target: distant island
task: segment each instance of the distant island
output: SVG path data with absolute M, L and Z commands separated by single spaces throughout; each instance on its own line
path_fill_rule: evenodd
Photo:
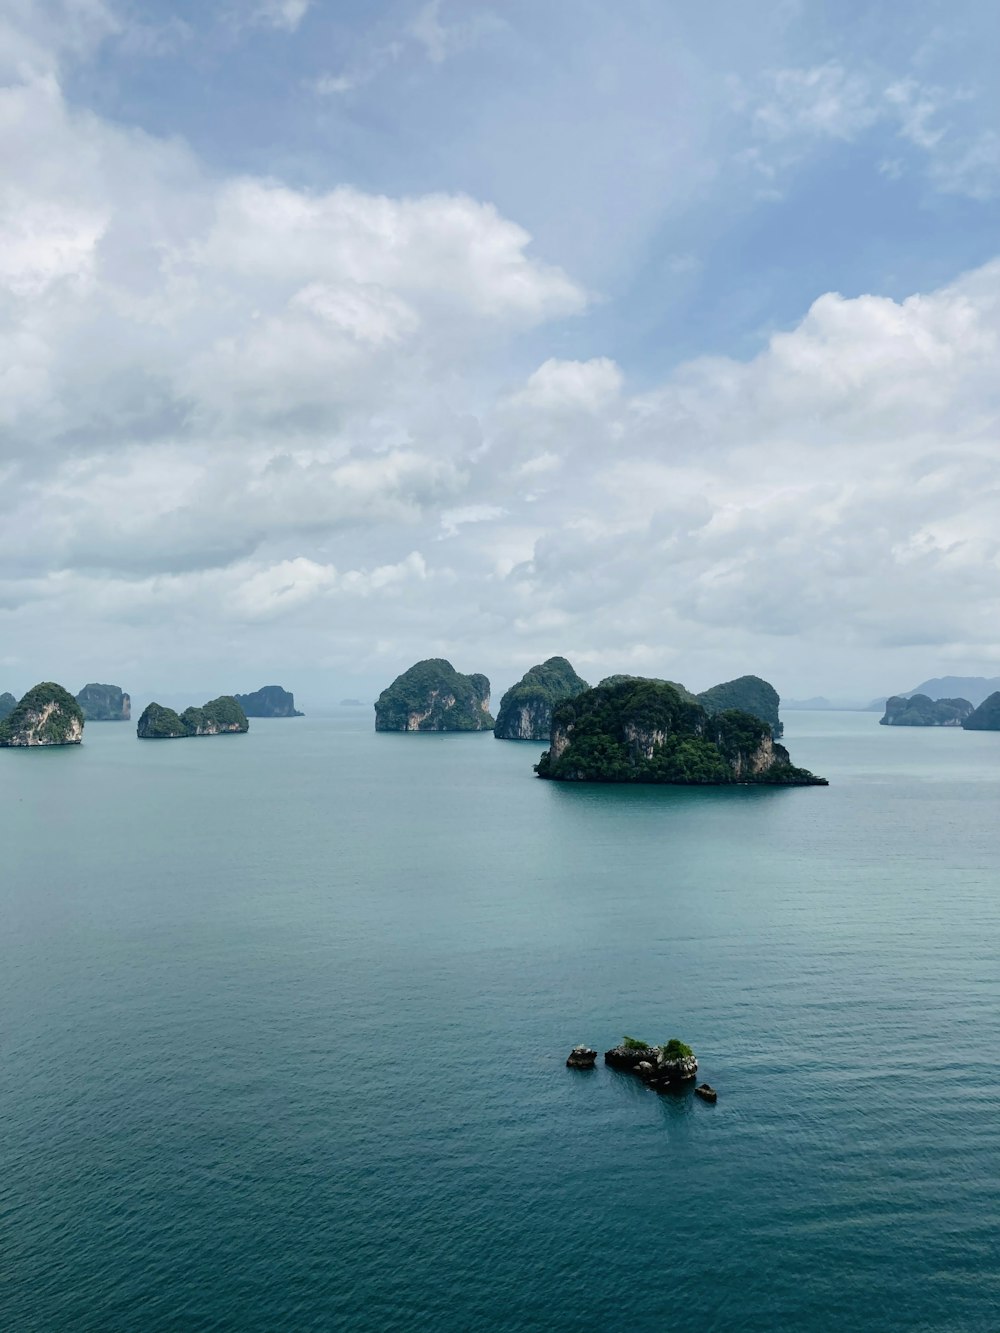
M 445 659 L 427 659 L 414 664 L 381 693 L 375 705 L 375 730 L 407 732 L 473 732 L 493 729 L 494 720 L 489 711 L 490 683 L 484 674 L 462 675 Z
M 895 697 L 910 698 L 918 694 L 923 694 L 935 701 L 956 698 L 969 701 L 976 708 L 992 694 L 1000 690 L 1000 678 L 946 676 L 942 678 L 932 678 L 910 690 L 897 692 Z
M 0 723 L 0 747 L 13 748 L 48 746 L 79 745 L 82 740 L 85 719 L 77 700 L 63 687 L 53 682 L 41 682 L 28 691 Z
M 0 720 L 4 719 L 13 711 L 17 704 L 17 700 L 14 695 L 8 692 L 0 693 Z
M 221 696 L 199 707 L 189 707 L 179 714 L 154 702 L 147 706 L 137 723 L 137 734 L 140 739 L 164 739 L 242 733 L 248 732 L 249 722 L 241 706 L 233 696 Z
M 761 678 L 753 675 L 744 675 L 733 680 L 719 684 L 697 695 L 697 701 L 711 716 L 731 709 L 751 714 L 769 725 L 776 740 L 783 735 L 783 725 L 779 717 L 780 697 L 772 685 Z
M 700 703 L 683 698 L 675 687 L 652 680 L 626 678 L 617 683 L 600 685 L 560 704 L 554 711 L 550 745 L 534 768 L 539 777 L 559 781 L 717 785 L 740 783 L 797 786 L 827 785 L 827 781 L 791 764 L 787 749 L 774 741 L 769 722 L 737 709 L 710 714 Z
M 254 692 L 247 694 L 237 694 L 232 696 L 248 718 L 279 718 L 300 717 L 304 715 L 295 709 L 293 694 L 276 685 L 262 687 Z
M 354 698 L 341 699 L 339 706 L 344 707 L 359 708 L 365 706 L 364 701 Z
M 85 720 L 89 722 L 108 721 L 129 721 L 131 716 L 131 697 L 118 686 L 92 683 L 87 685 L 77 694 L 76 699 L 81 708 Z
M 989 695 L 962 723 L 963 728 L 967 730 L 979 730 L 1000 731 L 1000 690 Z
M 546 741 L 550 737 L 553 708 L 565 699 L 574 697 L 589 688 L 589 684 L 578 675 L 566 658 L 555 656 L 532 668 L 502 696 L 494 728 L 494 736 L 498 739 L 536 741 Z
M 974 712 L 972 703 L 963 698 L 940 699 L 935 700 L 923 694 L 915 694 L 911 696 L 893 696 L 887 699 L 884 713 L 879 725 L 915 727 L 947 726 L 952 727 L 964 726 L 965 720 Z

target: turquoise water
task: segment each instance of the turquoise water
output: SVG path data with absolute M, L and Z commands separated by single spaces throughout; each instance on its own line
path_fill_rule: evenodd
M 533 748 L 478 736 L 375 736 L 368 712 L 254 723 L 248 737 L 138 744 L 130 727 L 91 725 L 79 750 L 0 753 L 0 1326 L 20 1333 L 329 1330 L 660 1330 L 690 1319 L 702 1330 L 995 1331 L 1000 1325 L 997 1183 L 1000 1178 L 1000 895 L 1000 735 L 878 728 L 873 714 L 790 714 L 785 725 L 793 760 L 831 778 L 828 790 L 569 788 L 532 779 Z M 625 1075 L 563 1067 L 574 1042 L 608 1047 L 623 1034 L 690 1040 L 720 1102 L 653 1095 Z

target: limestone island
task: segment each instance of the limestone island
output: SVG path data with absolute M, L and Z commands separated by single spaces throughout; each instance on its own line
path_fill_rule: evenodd
M 969 730 L 979 730 L 1000 731 L 1000 690 L 989 696 L 962 721 L 963 728 Z
M 490 697 L 490 682 L 484 674 L 462 675 L 445 659 L 427 659 L 417 663 L 397 677 L 393 683 L 381 693 L 375 705 L 375 730 L 406 732 L 473 732 L 493 729 L 494 720 L 489 711 Z
M 555 656 L 532 668 L 502 696 L 494 728 L 494 736 L 501 740 L 547 741 L 550 735 L 553 709 L 565 699 L 573 698 L 590 687 L 578 674 L 564 657 Z
M 85 719 L 77 700 L 61 686 L 51 681 L 38 684 L 26 693 L 6 717 L 0 723 L 0 746 L 12 748 L 48 746 L 79 745 L 82 740 Z
M 966 725 L 966 720 L 974 711 L 974 705 L 966 699 L 958 698 L 933 700 L 925 694 L 916 694 L 908 697 L 892 696 L 886 700 L 885 713 L 880 719 L 880 725 L 891 726 L 920 727 L 942 726 L 957 727 Z
M 13 711 L 17 704 L 17 700 L 14 695 L 9 692 L 0 693 L 0 721 L 7 717 Z
M 163 739 L 245 733 L 249 730 L 249 722 L 242 708 L 233 696 L 221 696 L 199 707 L 189 707 L 179 714 L 154 702 L 143 711 L 137 726 L 137 736 L 141 739 Z
M 129 721 L 131 716 L 131 703 L 129 694 L 124 692 L 119 686 L 92 683 L 87 685 L 77 694 L 76 699 L 87 722 L 110 721 Z
M 750 714 L 769 724 L 774 739 L 780 739 L 783 734 L 783 725 L 779 717 L 780 696 L 770 683 L 754 675 L 745 675 L 712 687 L 696 696 L 697 702 L 712 716 L 725 711 L 736 710 Z
M 685 699 L 673 685 L 639 678 L 626 678 L 616 683 L 600 685 L 558 705 L 553 714 L 550 745 L 534 768 L 540 778 L 562 781 L 702 785 L 752 784 L 792 786 L 828 785 L 826 780 L 791 764 L 787 749 L 775 742 L 769 722 L 734 708 L 711 715 L 700 702 Z
M 254 692 L 247 694 L 237 694 L 232 696 L 240 706 L 247 718 L 278 718 L 301 717 L 302 713 L 295 709 L 293 694 L 276 685 L 262 687 Z

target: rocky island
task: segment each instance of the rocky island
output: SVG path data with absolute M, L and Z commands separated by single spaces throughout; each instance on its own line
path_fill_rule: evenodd
M 130 721 L 130 696 L 118 686 L 92 683 L 87 685 L 77 694 L 76 699 L 81 708 L 85 721 L 91 722 L 104 721 Z
M 791 764 L 788 751 L 774 740 L 770 723 L 743 711 L 727 710 L 712 715 L 699 703 L 684 699 L 673 686 L 650 680 L 626 679 L 618 683 L 598 686 L 558 705 L 554 712 L 549 746 L 534 769 L 540 778 L 562 781 L 712 785 L 747 784 L 798 786 L 827 785 L 827 781 Z
M 0 746 L 14 748 L 44 746 L 76 745 L 81 743 L 85 721 L 83 713 L 75 698 L 61 686 L 53 682 L 44 682 L 35 686 L 24 695 L 14 708 L 0 723 Z
M 880 725 L 915 727 L 946 726 L 957 727 L 965 725 L 965 720 L 974 712 L 973 703 L 961 698 L 932 700 L 928 695 L 915 694 L 911 696 L 893 696 L 886 699 L 885 712 L 880 719 Z
M 677 1038 L 672 1038 L 661 1046 L 651 1046 L 643 1040 L 626 1036 L 620 1045 L 605 1052 L 605 1063 L 611 1067 L 635 1073 L 654 1090 L 662 1091 L 674 1090 L 695 1079 L 698 1069 L 698 1062 L 691 1047 Z
M 487 677 L 479 673 L 463 676 L 445 659 L 428 659 L 417 663 L 399 676 L 379 697 L 375 705 L 375 730 L 407 732 L 473 732 L 493 729 L 494 720 L 489 711 L 490 683 Z
M 502 696 L 494 728 L 494 736 L 499 739 L 537 741 L 546 741 L 550 734 L 553 708 L 563 700 L 574 697 L 589 688 L 588 683 L 578 676 L 566 658 L 555 656 L 532 668 Z
M 302 713 L 295 709 L 293 694 L 276 685 L 262 687 L 254 692 L 247 694 L 237 694 L 232 696 L 240 706 L 247 718 L 277 718 L 302 717 Z
M 960 723 L 965 730 L 981 730 L 1000 731 L 1000 690 L 989 696 Z
M 140 739 L 163 739 L 245 733 L 249 730 L 249 723 L 243 710 L 233 696 L 221 696 L 199 707 L 189 707 L 179 714 L 154 702 L 147 706 L 140 718 L 137 727 L 137 734 Z
M 17 700 L 14 695 L 8 692 L 0 693 L 0 720 L 4 719 L 13 711 L 17 704 Z

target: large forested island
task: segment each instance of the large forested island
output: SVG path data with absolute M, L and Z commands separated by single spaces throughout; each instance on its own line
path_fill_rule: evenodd
M 989 696 L 972 712 L 962 722 L 963 728 L 969 730 L 983 730 L 1000 731 L 1000 690 Z
M 952 698 L 932 699 L 923 693 L 910 696 L 891 696 L 886 700 L 885 713 L 880 719 L 880 725 L 908 727 L 963 726 L 966 720 L 973 712 L 973 704 L 964 698 Z
M 493 729 L 494 720 L 489 711 L 490 681 L 481 673 L 462 675 L 446 659 L 427 659 L 414 664 L 381 693 L 375 704 L 375 731 L 428 732 L 473 732 Z
M 162 739 L 244 733 L 249 730 L 249 723 L 243 710 L 233 696 L 220 696 L 199 707 L 189 707 L 180 714 L 154 702 L 147 706 L 140 718 L 137 727 L 137 734 L 140 739 Z
M 493 733 L 497 739 L 543 741 L 549 739 L 553 708 L 565 699 L 574 697 L 589 688 L 588 683 L 580 678 L 566 658 L 555 656 L 532 668 L 502 696 Z
M 248 718 L 283 718 L 304 716 L 295 707 L 293 694 L 277 684 L 263 687 L 249 694 L 237 694 L 233 696 Z
M 130 721 L 130 696 L 118 686 L 105 684 L 89 683 L 76 696 L 86 721 L 90 722 L 103 721 Z
M 560 781 L 724 785 L 739 783 L 798 786 L 827 785 L 827 781 L 791 764 L 787 749 L 775 742 L 769 723 L 749 713 L 731 709 L 712 714 L 699 703 L 684 698 L 673 685 L 642 679 L 626 679 L 594 688 L 560 704 L 554 711 L 550 745 L 536 766 L 538 777 Z
M 61 686 L 53 682 L 41 682 L 27 692 L 0 724 L 0 746 L 12 748 L 71 745 L 81 744 L 85 718 L 75 698 Z

